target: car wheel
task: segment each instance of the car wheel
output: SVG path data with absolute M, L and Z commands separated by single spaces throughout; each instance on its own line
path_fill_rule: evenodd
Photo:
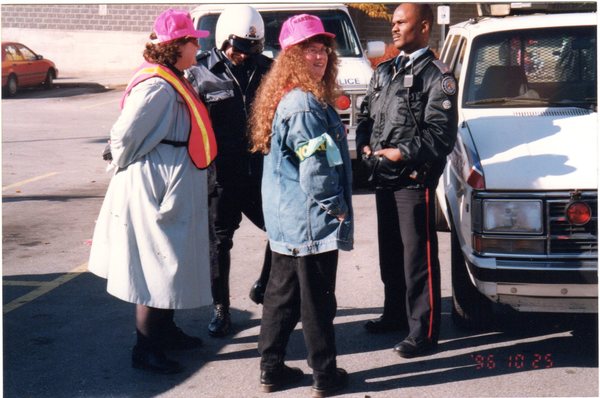
M 15 75 L 10 75 L 7 82 L 6 86 L 4 88 L 4 94 L 5 94 L 9 97 L 15 96 L 18 90 L 18 84 L 17 79 Z
M 461 328 L 471 330 L 478 330 L 485 329 L 491 325 L 492 318 L 492 302 L 479 292 L 472 282 L 469 276 L 464 256 L 462 252 L 455 227 L 451 229 L 451 267 L 452 295 L 453 301 L 452 318 L 455 324 Z
M 55 75 L 53 70 L 52 69 L 48 69 L 44 83 L 44 85 L 45 89 L 49 89 L 53 88 L 53 83 Z

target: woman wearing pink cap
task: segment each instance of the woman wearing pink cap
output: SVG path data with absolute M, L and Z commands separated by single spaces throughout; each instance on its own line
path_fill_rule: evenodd
M 336 80 L 338 59 L 334 50 L 334 35 L 325 31 L 319 17 L 303 14 L 284 21 L 279 38 L 282 51 L 258 91 L 251 118 L 253 151 L 265 153 L 262 186 L 263 212 L 272 255 L 272 267 L 265 294 L 258 349 L 261 355 L 261 389 L 268 393 L 301 381 L 303 373 L 300 369 L 287 367 L 283 361 L 288 340 L 298 321 L 302 321 L 304 338 L 308 351 L 308 363 L 313 371 L 312 397 L 325 397 L 347 385 L 347 373 L 336 365 L 335 333 L 333 323 L 337 306 L 335 292 L 338 250 L 351 250 L 353 245 L 353 214 L 351 200 L 351 169 L 345 128 L 333 107 L 338 91 Z
M 201 339 L 187 335 L 173 323 L 174 309 L 196 308 L 210 303 L 207 189 L 207 168 L 216 155 L 216 146 L 211 125 L 206 110 L 183 76 L 183 71 L 193 65 L 198 47 L 198 38 L 207 36 L 208 32 L 194 29 L 190 16 L 186 11 L 167 10 L 156 19 L 153 32 L 144 52 L 145 63 L 138 69 L 127 88 L 122 103 L 122 112 L 110 132 L 110 147 L 115 174 L 112 178 L 96 224 L 89 262 L 89 271 L 108 279 L 107 292 L 121 299 L 136 304 L 137 342 L 132 351 L 132 367 L 159 373 L 176 373 L 182 370 L 178 362 L 167 359 L 163 350 L 196 348 L 202 344 Z

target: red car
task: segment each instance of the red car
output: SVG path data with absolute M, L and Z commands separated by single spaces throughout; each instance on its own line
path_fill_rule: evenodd
M 48 89 L 52 87 L 54 79 L 58 76 L 58 70 L 53 62 L 44 58 L 22 44 L 14 42 L 2 42 L 2 91 L 4 95 L 10 96 L 14 96 L 21 87 L 28 87 L 42 85 Z

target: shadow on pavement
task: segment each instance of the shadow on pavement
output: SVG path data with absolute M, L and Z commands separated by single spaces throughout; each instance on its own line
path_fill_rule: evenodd
M 412 387 L 427 386 L 489 377 L 553 367 L 567 368 L 574 367 L 598 367 L 598 361 L 595 351 L 589 348 L 596 340 L 590 336 L 571 335 L 558 337 L 543 336 L 535 341 L 516 344 L 484 351 L 477 350 L 457 356 L 441 356 L 456 344 L 440 344 L 439 355 L 408 360 L 400 358 L 398 364 L 353 373 L 349 392 L 381 391 Z M 460 344 L 461 348 L 467 348 L 474 345 L 486 343 L 490 344 L 513 340 L 509 336 L 501 334 L 482 338 L 478 337 L 461 339 Z
M 529 314 L 506 311 L 498 315 L 497 326 L 485 331 L 467 331 L 458 329 L 452 325 L 449 312 L 443 313 L 442 328 L 438 350 L 435 354 L 413 359 L 397 358 L 398 364 L 379 367 L 352 373 L 347 394 L 366 392 L 373 392 L 457 382 L 527 371 L 533 371 L 551 368 L 598 368 L 598 319 L 596 315 L 547 314 Z M 337 325 L 338 353 L 344 355 L 388 348 L 390 356 L 395 356 L 391 348 L 405 336 L 399 333 L 381 336 L 375 336 L 365 333 L 361 325 L 352 322 Z M 451 305 L 451 297 L 443 299 L 446 309 Z M 486 349 L 487 345 L 495 347 Z
M 37 98 L 41 99 L 58 98 L 69 97 L 88 94 L 102 93 L 116 89 L 115 87 L 106 86 L 96 82 L 87 82 L 83 81 L 71 82 L 62 82 L 57 79 L 51 89 L 46 89 L 42 87 L 20 88 L 16 95 L 13 97 L 2 96 L 2 100 L 33 99 Z
M 252 312 L 231 308 L 235 333 L 244 332 L 229 338 L 217 339 L 207 337 L 206 328 L 211 316 L 211 307 L 176 312 L 176 321 L 185 332 L 203 337 L 205 346 L 197 350 L 170 354 L 187 368 L 181 375 L 156 376 L 130 368 L 131 349 L 135 341 L 133 305 L 118 300 L 106 293 L 106 281 L 89 273 L 83 274 L 36 299 L 34 304 L 24 305 L 4 315 L 4 396 L 96 397 L 105 396 L 144 397 L 160 395 L 183 383 L 211 362 L 256 358 L 256 367 L 250 371 L 258 372 L 259 356 L 256 348 L 259 319 L 252 318 Z M 405 336 L 401 333 L 368 335 L 363 328 L 364 319 L 357 322 L 356 317 L 377 316 L 381 308 L 339 308 L 336 320 L 338 356 L 369 353 L 374 356 L 378 351 L 397 359 L 397 363 L 351 373 L 349 386 L 343 394 L 379 391 L 456 382 L 551 367 L 598 367 L 598 336 L 597 317 L 511 313 L 501 314 L 500 327 L 481 332 L 460 331 L 451 325 L 450 313 L 451 299 L 446 297 L 443 304 L 443 320 L 439 351 L 433 355 L 409 360 L 395 356 L 391 348 Z M 4 305 L 36 288 L 17 283 L 27 281 L 52 281 L 63 274 L 4 276 Z M 301 330 L 296 329 L 291 336 L 286 360 L 305 360 L 306 354 Z M 225 391 L 235 391 L 236 386 L 225 387 Z M 306 376 L 305 385 L 310 385 L 310 377 Z
M 207 359 L 213 359 L 219 348 L 211 346 L 188 352 L 172 353 L 172 357 L 182 362 L 186 369 L 182 374 L 157 377 L 130 367 L 131 349 L 135 341 L 134 306 L 116 299 L 105 292 L 106 280 L 85 272 L 71 281 L 36 299 L 34 305 L 28 304 L 4 315 L 4 396 L 53 397 L 96 396 L 153 396 L 169 390 L 189 377 L 206 364 Z M 210 315 L 208 307 L 194 311 L 191 320 L 189 311 L 176 312 L 176 320 L 183 318 L 187 320 L 179 325 L 189 334 L 197 334 L 198 325 L 205 326 Z M 62 274 L 47 275 L 5 276 L 3 281 L 34 280 L 53 280 Z M 17 294 L 7 294 L 8 289 L 4 287 L 4 304 L 26 291 L 23 286 Z

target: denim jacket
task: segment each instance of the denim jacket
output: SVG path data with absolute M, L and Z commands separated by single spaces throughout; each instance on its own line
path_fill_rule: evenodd
M 274 252 L 291 256 L 304 256 L 336 250 L 351 250 L 353 246 L 353 213 L 351 199 L 351 166 L 345 128 L 335 110 L 330 106 L 321 104 L 313 94 L 294 89 L 285 95 L 280 102 L 274 118 L 270 153 L 265 157 L 262 184 L 263 210 L 271 248 Z M 331 166 L 327 151 L 341 154 L 341 164 Z M 322 137 L 325 132 L 333 139 L 327 144 L 324 140 L 321 144 L 311 145 Z M 345 214 L 344 222 L 340 222 L 336 217 Z

